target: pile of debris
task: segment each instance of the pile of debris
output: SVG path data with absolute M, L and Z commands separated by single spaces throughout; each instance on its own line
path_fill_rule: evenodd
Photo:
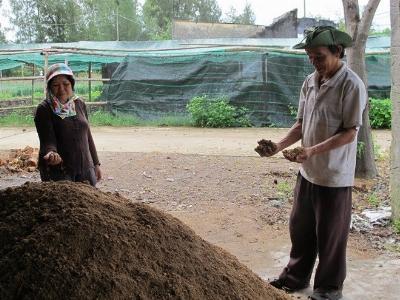
M 36 171 L 38 162 L 38 148 L 34 148 L 27 145 L 24 149 L 14 149 L 10 150 L 7 158 L 0 158 L 0 167 L 12 172 L 18 172 L 25 171 L 32 172 Z
M 210 244 L 198 236 L 187 226 L 174 217 L 143 204 L 133 203 L 129 200 L 114 194 L 104 193 L 88 185 L 64 181 L 56 182 L 28 183 L 18 187 L 0 190 L 0 299 L 189 299 L 205 300 L 210 299 L 289 300 L 289 296 L 269 285 L 226 251 Z

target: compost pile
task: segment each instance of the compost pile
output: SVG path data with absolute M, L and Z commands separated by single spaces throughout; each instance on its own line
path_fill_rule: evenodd
M 27 145 L 24 149 L 12 149 L 9 154 L 7 158 L 0 158 L 0 166 L 8 171 L 15 172 L 19 172 L 24 171 L 33 172 L 36 170 L 38 162 L 38 148 L 34 148 Z
M 270 286 L 238 261 L 235 257 L 203 240 L 188 227 L 175 218 L 143 204 L 132 202 L 117 195 L 102 192 L 88 185 L 69 182 L 27 183 L 19 187 L 0 190 L 0 299 L 7 299 L 96 299 L 290 299 L 283 293 Z

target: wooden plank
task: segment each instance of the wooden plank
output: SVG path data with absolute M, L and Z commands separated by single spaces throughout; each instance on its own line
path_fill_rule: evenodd
M 24 77 L 6 77 L 0 78 L 0 81 L 13 81 L 30 80 L 28 81 L 35 80 L 43 80 L 46 78 L 43 76 L 26 76 Z M 112 80 L 108 78 L 88 78 L 80 77 L 82 78 L 76 77 L 75 80 L 78 81 L 102 81 L 106 82 Z

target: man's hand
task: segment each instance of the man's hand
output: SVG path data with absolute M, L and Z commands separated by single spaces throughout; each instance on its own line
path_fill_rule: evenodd
M 43 158 L 49 165 L 57 165 L 61 163 L 63 161 L 61 157 L 58 153 L 53 151 L 49 151 Z
M 304 148 L 300 147 L 295 147 L 297 148 L 284 150 L 283 149 L 282 153 L 284 157 L 288 160 L 292 162 L 297 162 L 297 158 L 304 150 Z
M 277 153 L 278 151 L 278 145 L 270 140 L 261 139 L 263 140 L 258 141 L 258 145 L 254 150 L 262 157 L 269 157 Z
M 302 163 L 308 159 L 314 154 L 311 148 L 309 147 L 305 147 L 307 148 L 302 148 L 302 151 L 296 156 L 296 160 L 295 161 L 299 163 Z
M 312 148 L 310 147 L 295 147 L 297 148 L 287 150 L 283 150 L 283 154 L 286 159 L 292 162 L 302 163 L 311 157 L 314 153 Z

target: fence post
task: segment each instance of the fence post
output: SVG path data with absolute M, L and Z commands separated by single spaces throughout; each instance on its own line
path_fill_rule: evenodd
M 46 76 L 48 68 L 48 52 L 44 52 L 44 60 L 45 58 L 44 65 L 44 93 L 46 99 L 47 97 L 47 93 Z
M 91 102 L 91 82 L 92 68 L 92 64 L 93 63 L 89 62 L 88 69 L 88 77 L 89 79 L 88 83 L 89 95 L 89 102 Z
M 31 99 L 31 103 L 33 106 L 34 100 L 34 79 L 32 79 L 32 86 Z M 32 75 L 34 78 L 35 74 L 35 64 L 32 64 Z

